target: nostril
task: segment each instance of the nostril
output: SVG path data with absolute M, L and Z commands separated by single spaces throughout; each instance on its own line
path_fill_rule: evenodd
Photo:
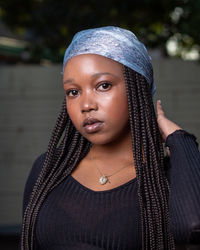
M 91 108 L 85 109 L 87 108 L 83 109 L 82 108 L 82 113 L 86 112 L 90 112 L 96 109 Z
M 84 106 L 82 109 L 82 113 L 85 112 L 97 111 L 98 109 L 97 105 L 87 105 L 89 106 Z

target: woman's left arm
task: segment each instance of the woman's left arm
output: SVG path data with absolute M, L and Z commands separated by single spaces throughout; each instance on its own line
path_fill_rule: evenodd
M 170 167 L 168 171 L 170 186 L 169 206 L 170 218 L 170 228 L 174 234 L 175 240 L 179 243 L 189 243 L 192 239 L 193 235 L 199 230 L 200 232 L 200 154 L 195 136 L 183 130 L 176 124 L 166 118 L 161 106 L 161 104 L 158 100 L 157 105 L 158 125 L 165 144 L 169 148 L 170 154 Z

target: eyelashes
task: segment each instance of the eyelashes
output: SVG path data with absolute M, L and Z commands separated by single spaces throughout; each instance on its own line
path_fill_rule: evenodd
M 101 91 L 102 92 L 103 92 L 107 91 L 111 89 L 112 85 L 110 82 L 104 82 L 100 84 L 99 84 L 96 89 Z M 79 90 L 75 89 L 70 89 L 66 91 L 65 90 L 66 96 L 71 97 L 75 97 L 79 94 Z
M 112 85 L 110 85 L 112 84 L 108 82 L 104 82 L 98 86 L 98 88 L 99 90 L 101 86 L 103 89 L 101 89 L 102 91 L 110 89 Z
M 66 96 L 76 96 L 78 91 L 74 89 L 70 90 L 64 92 L 66 92 Z

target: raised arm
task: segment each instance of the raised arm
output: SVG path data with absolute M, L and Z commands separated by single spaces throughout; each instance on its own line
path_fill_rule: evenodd
M 178 244 L 179 243 L 193 243 L 195 234 L 197 234 L 200 236 L 200 172 L 200 153 L 196 142 L 196 138 L 192 135 L 183 130 L 177 130 L 168 136 L 166 140 L 166 146 L 169 146 L 170 154 L 168 174 L 170 185 L 169 209 L 170 213 L 170 226 L 173 233 Z
M 158 123 L 161 134 L 166 147 L 169 148 L 168 155 L 168 167 L 167 174 L 169 179 L 170 185 L 169 207 L 170 217 L 170 228 L 174 235 L 176 243 L 190 243 L 194 241 L 195 234 L 200 240 L 200 154 L 195 136 L 183 130 L 176 124 L 168 119 L 165 115 L 160 102 L 158 100 L 157 105 Z

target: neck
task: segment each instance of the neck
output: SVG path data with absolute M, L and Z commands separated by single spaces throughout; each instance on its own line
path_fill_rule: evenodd
M 93 145 L 88 155 L 89 158 L 91 158 L 97 162 L 101 166 L 111 166 L 108 168 L 116 169 L 114 168 L 119 169 L 119 166 L 125 165 L 128 163 L 133 164 L 132 141 L 131 133 L 129 132 L 121 138 L 116 141 L 102 145 Z

